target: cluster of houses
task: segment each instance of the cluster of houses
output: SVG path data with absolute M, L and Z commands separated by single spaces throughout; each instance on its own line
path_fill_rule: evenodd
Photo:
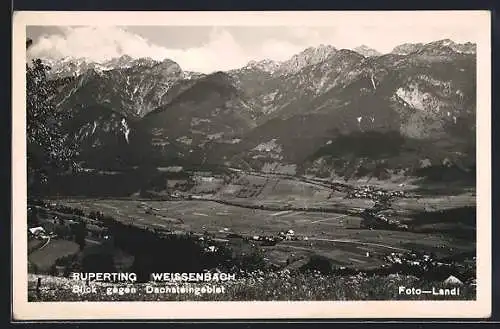
M 387 218 L 384 214 L 374 212 L 373 210 L 367 209 L 360 214 L 363 219 L 361 223 L 361 228 L 376 229 L 403 230 L 408 230 L 409 226 L 400 222 L 399 220 Z
M 104 217 L 103 213 L 96 211 L 91 211 L 87 217 L 79 217 L 85 215 L 82 210 L 54 203 L 39 203 L 44 205 L 40 208 L 45 212 L 45 216 L 37 217 L 36 225 L 32 224 L 28 229 L 28 238 L 33 239 L 43 239 L 54 238 L 65 239 L 70 238 L 75 234 L 72 228 L 76 225 L 85 224 L 85 236 L 91 238 L 95 241 L 109 238 L 108 228 L 102 226 L 101 222 Z M 48 212 L 44 209 L 50 209 L 62 213 L 61 215 Z
M 215 235 L 210 234 L 207 232 L 205 227 L 201 228 L 206 231 L 204 235 L 198 238 L 199 241 L 204 241 L 208 242 L 212 241 L 227 242 L 233 239 L 240 239 L 250 241 L 253 246 L 255 243 L 262 246 L 273 246 L 282 241 L 308 240 L 308 237 L 297 236 L 294 230 L 281 231 L 276 235 L 260 235 L 246 236 L 232 232 L 229 228 L 225 227 L 220 229 L 218 232 L 223 234 L 224 238 L 215 238 Z M 217 249 L 207 247 L 205 251 L 210 252 L 215 252 Z
M 375 201 L 383 201 L 398 197 L 405 197 L 408 195 L 403 191 L 387 191 L 377 188 L 373 186 L 362 186 L 358 188 L 354 188 L 348 192 L 346 198 L 352 199 L 355 198 L 360 198 L 371 199 Z
M 294 240 L 299 240 L 299 237 L 295 235 L 294 231 L 290 229 L 290 230 L 286 231 L 282 231 L 278 233 L 278 236 L 264 236 L 254 235 L 251 240 L 263 242 L 262 243 L 262 244 L 267 245 L 273 245 L 281 241 L 285 240 L 289 241 Z M 307 237 L 303 238 L 303 239 L 307 240 Z
M 460 284 L 463 282 L 453 275 L 464 276 L 457 273 L 461 272 L 452 264 L 434 259 L 431 255 L 426 254 L 406 253 L 408 254 L 398 253 L 392 253 L 385 256 L 384 259 L 387 263 L 384 267 L 392 266 L 396 266 L 399 268 L 405 268 L 410 272 L 417 274 L 428 273 L 433 270 L 436 273 L 440 273 L 440 277 L 448 278 L 443 282 L 448 283 Z M 475 282 L 475 278 L 470 278 L 465 281 Z
M 379 212 L 380 211 L 389 207 L 389 201 L 394 198 L 405 198 L 409 196 L 405 191 L 387 191 L 368 185 L 366 186 L 362 186 L 358 188 L 353 188 L 348 191 L 346 198 L 364 198 L 373 200 L 375 203 L 374 207 L 370 209 L 366 209 L 360 214 L 363 219 L 361 226 L 362 228 L 375 229 L 400 230 L 404 231 L 409 230 L 409 226 L 400 222 L 399 220 L 393 218 L 389 218 L 385 215 Z
M 224 228 L 220 230 L 219 229 L 219 233 L 224 233 L 227 238 L 236 238 L 254 241 L 255 242 L 259 242 L 260 245 L 266 246 L 271 246 L 276 244 L 281 241 L 288 240 L 288 241 L 295 240 L 299 240 L 299 237 L 295 235 L 295 231 L 291 230 L 279 232 L 277 236 L 271 235 L 254 235 L 249 237 L 245 237 L 239 234 L 234 233 L 230 232 L 229 228 Z M 200 237 L 199 240 L 202 241 L 206 240 L 208 238 Z M 307 237 L 303 237 L 302 239 L 307 241 Z M 214 241 L 217 239 L 209 239 Z
M 219 250 L 218 249 L 216 246 L 211 245 L 205 248 L 204 249 L 205 252 L 213 253 Z
M 294 231 L 290 229 L 291 230 L 289 230 L 285 232 L 281 232 L 280 231 L 279 236 L 285 240 L 298 240 L 298 237 L 296 236 Z
M 384 258 L 388 263 L 393 264 L 405 264 L 411 266 L 420 266 L 422 269 L 426 270 L 432 267 L 436 267 L 451 266 L 451 264 L 439 261 L 434 259 L 432 255 L 425 254 L 409 253 L 397 253 L 393 252 L 390 254 L 385 256 Z
M 261 243 L 263 245 L 274 245 L 280 241 L 280 239 L 276 237 L 272 236 L 264 236 L 254 235 L 252 238 L 253 241 L 257 241 Z

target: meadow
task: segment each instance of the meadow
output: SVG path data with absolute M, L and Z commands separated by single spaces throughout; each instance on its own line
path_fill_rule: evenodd
M 363 218 L 353 215 L 300 211 L 272 211 L 225 205 L 216 202 L 196 200 L 170 201 L 148 201 L 89 199 L 68 199 L 57 201 L 64 205 L 82 209 L 86 212 L 97 211 L 115 218 L 123 223 L 172 232 L 190 232 L 199 234 L 208 233 L 216 237 L 224 239 L 231 233 L 249 237 L 275 235 L 292 229 L 297 240 L 281 242 L 274 246 L 263 246 L 262 250 L 270 262 L 282 265 L 290 255 L 297 258 L 319 253 L 343 265 L 359 268 L 370 268 L 381 264 L 380 257 L 394 251 L 400 252 L 416 250 L 435 254 L 439 257 L 448 257 L 457 253 L 473 252 L 475 248 L 475 241 L 467 241 L 448 236 L 442 232 L 417 233 L 409 231 L 381 230 L 370 230 L 359 227 Z
M 36 267 L 38 271 L 48 271 L 56 261 L 56 260 L 66 256 L 75 255 L 79 250 L 78 244 L 72 241 L 55 239 L 49 242 L 45 246 L 41 245 L 39 249 L 35 250 L 29 255 L 29 259 L 30 263 Z

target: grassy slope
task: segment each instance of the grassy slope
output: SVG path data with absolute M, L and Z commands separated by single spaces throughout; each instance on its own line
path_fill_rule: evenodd
M 44 248 L 37 250 L 33 252 L 29 255 L 29 261 L 37 266 L 38 269 L 46 271 L 53 265 L 58 258 L 59 258 L 77 253 L 79 250 L 79 246 L 75 242 L 64 240 L 51 240 Z

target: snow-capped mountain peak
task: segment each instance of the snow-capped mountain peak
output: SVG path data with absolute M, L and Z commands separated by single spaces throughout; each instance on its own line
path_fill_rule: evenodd
M 121 55 L 123 56 L 113 58 L 109 60 L 102 63 L 104 67 L 108 67 L 117 68 L 126 67 L 130 66 L 133 60 L 133 58 L 128 55 Z
M 49 58 L 44 58 L 43 62 L 51 67 L 50 74 L 53 77 L 57 77 L 78 76 L 90 70 L 98 72 L 108 71 L 118 69 L 124 69 L 132 67 L 152 67 L 156 65 L 160 65 L 167 70 L 179 65 L 169 59 L 165 59 L 162 61 L 157 61 L 148 57 L 142 58 L 133 58 L 128 55 L 121 55 L 123 56 L 116 57 L 100 62 L 90 60 L 85 58 L 65 57 L 59 59 Z M 176 70 L 180 70 L 180 68 L 173 68 Z
M 266 59 L 265 60 L 257 61 L 253 60 L 248 63 L 244 68 L 245 69 L 255 69 L 270 73 L 272 74 L 273 73 L 280 67 L 280 63 L 277 62 L 272 60 Z
M 376 50 L 365 45 L 360 45 L 352 50 L 366 57 L 379 56 L 382 54 Z
M 197 72 L 191 71 L 183 71 L 183 79 L 190 80 L 198 79 L 204 77 L 205 75 L 205 74 Z
M 425 46 L 445 47 L 449 47 L 450 48 L 454 51 L 458 53 L 461 53 L 472 54 L 476 53 L 476 44 L 469 42 L 463 44 L 455 42 L 450 39 L 442 39 L 444 40 L 440 40 L 433 42 L 429 43 Z
M 330 45 L 321 44 L 317 47 L 310 47 L 306 49 L 300 53 L 292 56 L 289 60 L 285 61 L 281 64 L 279 69 L 280 73 L 285 74 L 292 74 L 296 73 L 305 67 L 319 63 L 324 61 L 331 55 L 338 51 L 336 48 Z
M 443 39 L 423 44 L 425 43 L 408 43 L 396 46 L 391 53 L 401 55 L 407 55 L 411 53 L 425 49 L 447 49 L 457 53 L 470 54 L 476 54 L 476 44 L 471 42 L 461 43 L 457 43 L 450 39 Z

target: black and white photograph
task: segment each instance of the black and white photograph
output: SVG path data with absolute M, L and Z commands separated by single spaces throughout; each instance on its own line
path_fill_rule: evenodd
M 125 13 L 17 13 L 14 88 L 21 95 L 13 107 L 14 141 L 20 144 L 13 159 L 14 204 L 14 279 L 20 281 L 14 294 L 32 317 L 38 306 L 47 305 L 38 317 L 64 310 L 66 318 L 81 305 L 89 312 L 103 302 L 116 312 L 120 305 L 129 305 L 128 315 L 152 307 L 140 302 L 179 302 L 157 309 L 159 316 L 175 310 L 186 313 L 191 302 L 209 302 L 204 317 L 244 317 L 252 308 L 236 302 L 265 302 L 249 317 L 296 316 L 326 317 L 364 310 L 366 316 L 400 316 L 385 309 L 340 302 L 399 302 L 402 314 L 439 316 L 439 302 L 445 315 L 489 314 L 490 261 L 489 214 L 490 157 L 489 12 L 433 12 L 346 12 L 296 13 L 246 13 L 137 13 L 135 19 Z M 303 308 L 301 302 L 318 302 Z M 235 303 L 239 311 L 229 311 Z

